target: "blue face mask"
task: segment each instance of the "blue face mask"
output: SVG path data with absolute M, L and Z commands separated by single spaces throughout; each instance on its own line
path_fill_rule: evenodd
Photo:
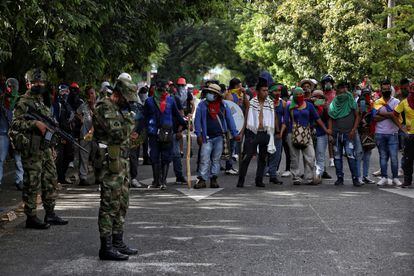
M 212 93 L 208 93 L 206 96 L 206 100 L 210 102 L 213 102 L 216 98 L 217 97 L 213 94 Z

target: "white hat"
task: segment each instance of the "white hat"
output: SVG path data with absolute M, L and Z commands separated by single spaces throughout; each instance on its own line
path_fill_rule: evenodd
M 130 74 L 124 72 L 122 73 L 118 76 L 118 80 L 123 79 L 128 80 L 132 82 L 132 78 Z

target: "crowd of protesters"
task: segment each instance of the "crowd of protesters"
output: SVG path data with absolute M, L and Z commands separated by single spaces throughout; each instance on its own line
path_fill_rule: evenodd
M 378 186 L 395 186 L 408 187 L 412 186 L 413 161 L 414 155 L 409 153 L 414 147 L 414 83 L 409 79 L 403 79 L 394 86 L 388 79 L 384 79 L 375 91 L 367 75 L 360 84 L 351 84 L 345 81 L 336 82 L 331 75 L 325 75 L 320 82 L 313 79 L 304 79 L 292 86 L 276 82 L 268 72 L 264 72 L 254 81 L 244 86 L 241 80 L 234 78 L 226 85 L 213 80 L 205 81 L 198 90 L 183 77 L 170 81 L 157 80 L 151 85 L 142 85 L 137 88 L 138 102 L 130 102 L 128 107 L 135 115 L 136 128 L 140 134 L 138 144 L 130 150 L 130 186 L 137 188 L 147 187 L 139 182 L 138 168 L 141 151 L 144 165 L 152 165 L 153 176 L 152 188 L 166 189 L 170 163 L 172 163 L 177 183 L 187 183 L 183 162 L 186 143 L 184 136 L 193 130 L 198 144 L 197 169 L 197 180 L 193 187 L 197 189 L 206 188 L 209 182 L 211 188 L 218 188 L 221 169 L 227 175 L 239 177 L 235 182 L 240 189 L 244 186 L 250 162 L 254 156 L 257 160 L 255 183 L 256 187 L 264 187 L 264 177 L 269 175 L 269 182 L 276 185 L 284 184 L 280 177 L 292 177 L 292 185 L 318 185 L 325 179 L 332 179 L 326 170 L 327 166 L 335 167 L 336 173 L 335 185 L 344 185 L 344 173 L 343 158 L 347 158 L 353 185 L 357 187 L 376 183 L 370 177 L 370 173 L 379 177 Z M 65 140 L 58 141 L 54 152 L 59 184 L 69 184 L 75 181 L 82 186 L 102 183 L 102 169 L 106 161 L 105 147 L 94 138 L 93 120 L 96 103 L 112 94 L 113 88 L 109 82 L 103 82 L 97 92 L 93 86 L 87 86 L 81 90 L 79 84 L 73 83 L 60 83 L 47 94 L 51 115 L 59 127 L 74 137 L 88 151 L 81 151 Z M 13 150 L 8 134 L 13 115 L 13 109 L 19 97 L 19 83 L 15 78 L 1 79 L 0 94 L 0 190 L 2 185 L 4 163 L 8 155 L 13 158 L 16 169 L 15 185 L 18 190 L 22 189 L 24 175 L 20 154 Z M 231 101 L 239 106 L 244 116 L 243 128 L 238 129 L 227 102 Z M 380 171 L 370 172 L 371 156 L 373 150 L 378 150 Z M 68 177 L 68 168 L 74 168 L 75 178 Z M 94 184 L 87 180 L 92 168 L 94 175 Z M 283 153 L 286 161 L 284 170 L 280 170 Z M 124 73 L 119 77 L 131 79 L 130 74 Z M 388 160 L 391 166 L 391 175 L 388 174 Z M 403 152 L 401 160 L 397 159 L 399 151 Z M 403 176 L 403 183 L 398 179 Z

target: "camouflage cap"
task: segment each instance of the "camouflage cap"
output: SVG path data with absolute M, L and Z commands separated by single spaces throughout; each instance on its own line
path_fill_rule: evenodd
M 137 92 L 137 86 L 131 81 L 121 78 L 123 79 L 118 79 L 116 83 L 115 84 L 114 91 L 116 91 L 120 92 L 125 99 L 129 102 L 134 102 L 138 101 Z
M 26 72 L 25 77 L 25 78 L 27 82 L 42 81 L 44 82 L 47 81 L 47 76 L 45 72 L 39 68 L 34 68 L 36 69 L 32 69 Z

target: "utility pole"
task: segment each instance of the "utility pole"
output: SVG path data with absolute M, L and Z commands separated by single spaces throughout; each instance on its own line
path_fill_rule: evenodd
M 394 20 L 394 16 L 390 13 L 388 14 L 387 23 L 387 29 L 392 28 L 393 26 Z M 391 8 L 395 7 L 395 0 L 388 0 L 388 8 Z

